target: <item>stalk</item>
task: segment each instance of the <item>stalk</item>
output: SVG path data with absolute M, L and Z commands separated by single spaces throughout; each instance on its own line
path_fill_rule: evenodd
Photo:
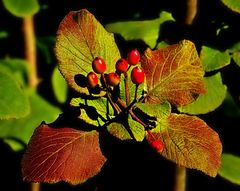
M 124 74 L 125 91 L 126 101 L 127 106 L 128 105 L 130 104 L 130 95 L 128 81 L 128 75 L 126 71 Z
M 176 165 L 175 180 L 174 191 L 185 191 L 186 189 L 186 169 L 185 167 L 177 166 Z
M 31 183 L 31 191 L 40 191 L 40 183 Z
M 197 13 L 198 0 L 187 0 L 187 5 L 186 3 L 187 8 L 186 13 L 185 24 L 190 25 L 192 24 L 195 17 Z
M 28 78 L 29 86 L 35 89 L 38 83 L 37 68 L 37 64 L 36 45 L 36 40 L 34 28 L 34 20 L 33 16 L 31 16 L 23 18 L 23 29 L 25 48 L 25 55 L 26 59 L 29 64 Z
M 34 17 L 32 16 L 28 16 L 30 17 L 24 17 L 23 20 L 23 30 L 25 49 L 25 58 L 29 65 L 28 74 L 28 83 L 31 88 L 36 88 L 37 84 L 38 84 L 37 65 L 36 43 L 36 39 L 34 27 Z M 40 183 L 31 183 L 31 191 L 40 191 Z

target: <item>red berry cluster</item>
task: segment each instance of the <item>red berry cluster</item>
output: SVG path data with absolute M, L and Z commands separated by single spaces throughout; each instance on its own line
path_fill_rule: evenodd
M 115 67 L 116 71 L 105 74 L 105 72 L 107 68 L 106 64 L 103 58 L 99 57 L 96 57 L 92 62 L 92 67 L 93 71 L 89 72 L 87 75 L 87 83 L 90 89 L 91 88 L 95 88 L 98 84 L 99 83 L 98 76 L 97 74 L 101 74 L 101 75 L 108 86 L 117 86 L 120 82 L 120 76 L 122 73 L 126 74 L 130 67 L 131 66 L 135 66 L 132 70 L 131 73 L 131 79 L 134 84 L 138 85 L 144 82 L 144 78 L 145 76 L 143 68 L 136 66 L 139 62 L 140 60 L 140 54 L 138 50 L 137 49 L 133 49 L 128 53 L 127 58 L 128 59 L 121 58 L 117 61 Z
M 89 72 L 87 75 L 87 83 L 90 90 L 98 86 L 99 82 L 100 81 L 102 86 L 99 87 L 102 88 L 106 91 L 106 96 L 109 102 L 117 115 L 123 113 L 129 112 L 129 113 L 135 121 L 138 121 L 153 138 L 150 142 L 151 147 L 155 149 L 158 152 L 162 152 L 164 148 L 164 144 L 159 140 L 154 137 L 150 130 L 155 127 L 150 122 L 146 123 L 147 120 L 144 121 L 137 116 L 134 109 L 134 104 L 138 101 L 137 98 L 138 89 L 139 85 L 143 83 L 145 76 L 144 69 L 137 65 L 140 60 L 140 54 L 137 49 L 133 49 L 128 53 L 127 58 L 121 58 L 116 62 L 115 67 L 115 71 L 110 72 L 105 74 L 107 68 L 106 64 L 103 58 L 97 56 L 92 62 L 92 67 L 93 71 Z M 115 91 L 111 87 L 117 87 L 120 82 L 120 77 L 122 73 L 124 75 L 125 91 L 125 96 L 126 102 L 124 102 L 118 97 L 113 94 L 118 91 Z M 133 67 L 131 70 L 131 79 L 132 83 L 136 85 L 135 92 L 134 100 L 130 100 L 128 76 L 128 72 L 131 67 Z M 101 80 L 99 80 L 98 75 L 101 75 Z

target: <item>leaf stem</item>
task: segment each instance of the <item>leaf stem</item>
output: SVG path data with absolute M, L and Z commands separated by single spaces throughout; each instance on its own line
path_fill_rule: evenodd
M 137 96 L 138 90 L 139 85 L 137 83 L 135 90 L 134 100 L 137 100 Z
M 126 71 L 124 74 L 125 91 L 126 101 L 127 106 L 128 105 L 130 104 L 130 95 L 128 81 L 128 75 Z
M 38 83 L 37 66 L 36 46 L 36 39 L 34 29 L 34 17 L 32 16 L 27 17 L 23 18 L 23 29 L 25 45 L 25 52 L 26 60 L 28 61 L 29 65 L 28 79 L 30 88 L 31 87 L 34 88 L 36 87 Z
M 112 97 L 110 94 L 108 86 L 106 82 L 106 80 L 103 73 L 102 75 L 101 73 L 101 77 L 103 81 L 103 85 L 106 89 L 106 95 L 108 100 L 110 104 L 113 108 L 116 113 L 118 114 L 122 111 L 121 110 L 118 106 L 118 105 L 113 102 Z
M 175 179 L 174 191 L 185 191 L 186 189 L 186 168 L 181 166 L 176 166 Z
M 149 126 L 136 116 L 132 110 L 132 105 L 133 107 L 134 103 L 133 101 L 128 107 L 121 99 L 118 98 L 116 102 L 119 106 L 120 104 L 120 107 L 124 108 L 125 113 L 126 112 L 130 112 L 129 113 L 134 120 L 138 122 L 142 125 L 143 125 L 145 129 L 149 128 L 147 127 Z

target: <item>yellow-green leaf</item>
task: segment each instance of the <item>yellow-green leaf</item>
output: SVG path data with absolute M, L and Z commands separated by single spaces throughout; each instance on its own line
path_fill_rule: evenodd
M 223 152 L 222 159 L 222 164 L 220 169 L 218 173 L 220 176 L 224 178 L 233 183 L 240 185 L 240 157 L 232 154 L 224 153 Z
M 230 64 L 230 57 L 228 52 L 226 51 L 221 51 L 210 47 L 204 46 L 203 46 L 200 54 L 200 58 L 205 71 L 208 72 L 216 70 L 221 68 Z
M 236 13 L 240 13 L 240 1 L 238 0 L 221 0 L 223 4 L 233 11 L 238 12 Z
M 227 90 L 227 86 L 222 83 L 221 73 L 216 73 L 215 75 L 207 77 L 204 78 L 204 82 L 207 90 L 207 93 L 199 96 L 195 101 L 185 106 L 180 107 L 177 109 L 181 112 L 187 113 L 190 114 L 205 114 L 209 112 L 213 111 L 220 106 L 223 102 L 226 96 Z
M 106 24 L 106 29 L 109 31 L 119 34 L 126 40 L 142 40 L 153 49 L 156 45 L 161 27 L 162 24 L 167 21 L 174 21 L 174 19 L 170 13 L 163 11 L 162 13 L 161 11 L 159 18 L 151 20 L 135 21 L 130 21 L 111 23 L 107 25 Z
M 107 72 L 114 70 L 116 61 L 120 58 L 120 54 L 117 46 L 115 42 L 113 34 L 107 32 L 104 28 L 90 12 L 85 9 L 78 11 L 72 11 L 67 14 L 60 24 L 59 28 L 57 32 L 57 38 L 55 50 L 60 70 L 69 85 L 75 90 L 81 93 L 89 95 L 89 91 L 86 85 L 86 76 L 92 69 L 92 62 L 95 57 L 102 57 L 105 61 L 107 65 Z M 98 94 L 102 95 L 100 91 Z
M 25 17 L 30 16 L 35 14 L 39 11 L 40 7 L 38 1 L 36 0 L 3 0 L 3 4 L 8 11 L 12 14 L 19 17 Z

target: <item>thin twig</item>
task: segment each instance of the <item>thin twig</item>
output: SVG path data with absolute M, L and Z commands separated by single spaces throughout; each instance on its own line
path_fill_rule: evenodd
M 126 71 L 124 74 L 125 91 L 126 101 L 127 106 L 128 105 L 130 104 L 130 95 L 128 81 L 128 75 Z
M 28 16 L 30 17 L 25 17 L 23 20 L 23 29 L 25 44 L 25 52 L 26 60 L 28 61 L 29 65 L 29 70 L 28 74 L 29 86 L 34 88 L 36 87 L 38 83 L 37 66 L 36 46 L 36 39 L 34 29 L 34 20 L 33 16 Z

